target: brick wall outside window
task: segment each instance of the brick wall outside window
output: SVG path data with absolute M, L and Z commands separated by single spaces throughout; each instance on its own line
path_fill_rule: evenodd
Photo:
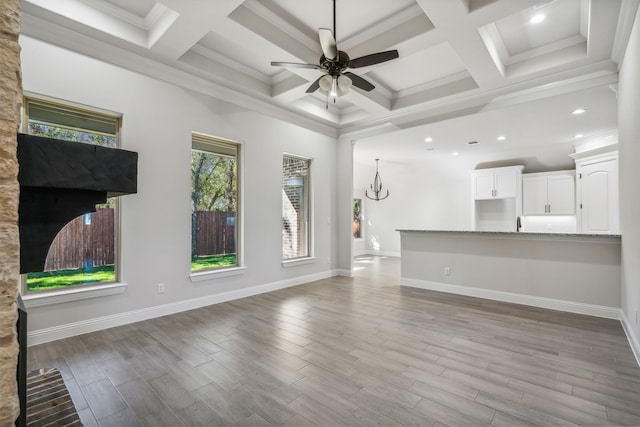
M 308 227 L 309 221 L 309 205 L 308 201 L 309 195 L 309 160 L 285 155 L 283 161 L 282 212 L 282 223 L 283 259 L 291 259 L 309 256 L 309 231 Z

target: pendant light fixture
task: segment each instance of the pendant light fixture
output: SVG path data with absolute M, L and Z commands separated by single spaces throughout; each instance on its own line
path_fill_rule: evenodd
M 376 172 L 373 184 L 369 185 L 373 193 L 374 198 L 368 195 L 368 190 L 365 191 L 365 196 L 370 199 L 375 201 L 379 201 L 385 199 L 389 196 L 389 189 L 386 190 L 386 195 L 379 197 L 382 193 L 382 181 L 379 174 L 378 169 L 378 165 L 379 159 L 375 159 L 376 161 Z

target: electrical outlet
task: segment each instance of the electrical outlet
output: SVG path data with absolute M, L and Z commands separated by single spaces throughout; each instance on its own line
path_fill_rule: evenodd
M 444 267 L 444 275 L 446 276 L 450 276 L 451 274 L 451 270 L 449 266 L 445 266 L 447 267 Z
M 165 284 L 163 283 L 158 283 L 157 286 L 157 293 L 159 294 L 163 294 L 165 291 Z
M 327 264 L 331 264 L 331 259 L 329 256 L 327 259 Z
M 550 224 L 547 224 L 547 230 L 552 230 L 552 224 L 548 223 Z

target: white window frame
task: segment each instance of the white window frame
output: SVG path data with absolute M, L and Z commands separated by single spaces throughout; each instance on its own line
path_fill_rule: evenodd
M 197 149 L 194 146 L 194 140 L 209 141 L 219 144 L 230 144 L 235 146 L 236 150 L 236 223 L 236 265 L 231 267 L 223 267 L 215 269 L 204 270 L 195 272 L 191 270 L 191 258 L 189 254 L 189 278 L 192 283 L 196 283 L 205 282 L 211 279 L 223 278 L 244 275 L 247 269 L 244 263 L 244 217 L 243 213 L 244 181 L 243 177 L 244 169 L 244 157 L 243 153 L 244 147 L 241 142 L 197 132 L 192 132 L 190 153 Z
M 121 246 L 121 210 L 119 199 L 115 197 L 114 218 L 114 264 L 115 282 L 89 283 L 66 288 L 38 291 L 27 291 L 27 274 L 21 274 L 21 280 L 20 287 L 23 300 L 27 308 L 81 300 L 124 293 L 127 285 L 122 279 L 122 268 L 123 260 Z M 62 109 L 79 111 L 85 114 L 116 120 L 116 148 L 121 148 L 122 114 L 95 107 L 91 107 L 73 102 L 37 94 L 25 91 L 23 98 L 21 132 L 28 133 L 29 129 L 29 119 L 28 104 L 33 103 L 51 106 Z
M 283 268 L 292 267 L 314 263 L 317 259 L 314 252 L 314 202 L 313 179 L 313 173 L 314 163 L 313 158 L 299 155 L 287 152 L 284 152 L 281 159 L 290 158 L 302 160 L 308 162 L 307 193 L 307 234 L 307 255 L 299 257 L 286 259 L 282 257 L 283 243 L 281 240 L 281 263 Z M 283 189 L 283 184 L 281 178 L 281 192 Z M 283 173 L 281 164 L 281 173 Z M 282 213 L 282 205 L 281 207 L 281 215 Z M 281 232 L 282 230 L 282 223 L 281 225 Z

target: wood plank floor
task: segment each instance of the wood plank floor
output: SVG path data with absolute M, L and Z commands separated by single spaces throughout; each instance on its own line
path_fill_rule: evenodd
M 85 426 L 111 426 L 320 425 L 324 426 L 467 425 L 513 426 L 518 425 L 640 425 L 640 372 L 619 322 L 399 286 L 399 260 L 395 258 L 358 257 L 355 278 L 333 278 L 254 297 L 31 347 L 29 351 L 29 369 L 56 367 L 62 374 Z

